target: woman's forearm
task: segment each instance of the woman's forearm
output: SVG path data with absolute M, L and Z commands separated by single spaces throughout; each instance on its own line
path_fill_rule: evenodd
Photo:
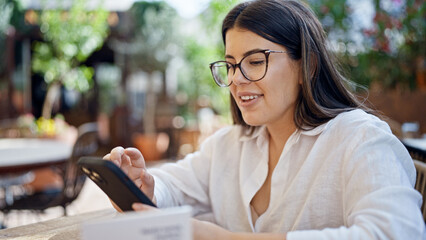
M 231 233 L 231 235 L 230 240 L 274 240 L 284 240 L 286 239 L 286 235 L 285 234 L 273 233 Z
M 194 219 L 192 219 L 193 235 L 193 239 L 196 240 L 212 240 L 216 239 L 231 240 L 231 232 L 212 223 L 206 221 L 202 221 Z
M 270 233 L 233 233 L 212 223 L 204 221 L 194 219 L 192 220 L 193 228 L 193 234 L 194 240 L 208 240 L 212 239 L 213 240 L 217 239 L 226 240 L 286 240 L 286 234 Z

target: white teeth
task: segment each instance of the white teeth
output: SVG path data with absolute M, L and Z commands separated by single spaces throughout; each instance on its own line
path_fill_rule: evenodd
M 258 98 L 258 95 L 253 95 L 251 96 L 241 96 L 239 97 L 243 100 L 250 100 Z

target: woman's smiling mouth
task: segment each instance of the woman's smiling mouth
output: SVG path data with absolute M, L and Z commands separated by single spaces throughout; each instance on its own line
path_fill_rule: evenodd
M 258 98 L 258 95 L 251 95 L 249 96 L 240 96 L 240 99 L 244 101 L 252 100 Z
M 240 101 L 241 99 L 240 104 L 243 104 L 243 106 L 247 106 L 251 104 L 252 103 L 256 102 L 259 98 L 263 96 L 263 94 L 243 94 L 245 95 L 240 95 L 239 97 Z

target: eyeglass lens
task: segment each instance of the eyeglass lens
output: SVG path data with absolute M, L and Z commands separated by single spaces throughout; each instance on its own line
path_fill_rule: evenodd
M 263 78 L 266 72 L 267 68 L 267 63 L 266 56 L 264 52 L 258 52 L 247 56 L 241 60 L 240 69 L 243 75 L 246 79 L 251 81 L 255 81 L 259 80 Z M 212 71 L 215 81 L 221 86 L 228 86 L 231 84 L 233 76 L 236 70 L 234 66 L 236 66 L 226 62 L 222 61 L 220 62 L 216 62 L 212 67 Z

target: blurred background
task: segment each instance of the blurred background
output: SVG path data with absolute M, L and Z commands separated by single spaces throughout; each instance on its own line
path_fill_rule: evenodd
M 148 160 L 180 158 L 196 149 L 200 141 L 218 128 L 231 122 L 228 106 L 229 94 L 227 89 L 221 89 L 214 84 L 208 67 L 209 63 L 223 58 L 224 50 L 220 34 L 221 20 L 238 0 L 145 1 L 123 0 L 60 1 L 50 0 L 0 0 L 0 123 L 0 137 L 37 137 L 60 138 L 67 133 L 66 128 L 77 127 L 86 122 L 98 122 L 102 148 L 106 152 L 115 145 L 139 147 Z M 425 0 L 306 0 L 318 15 L 328 34 L 330 47 L 338 56 L 347 77 L 359 85 L 354 89 L 361 98 L 367 97 L 368 103 L 383 113 L 397 135 L 421 136 L 426 130 Z
M 232 123 L 229 107 L 229 91 L 216 86 L 210 74 L 209 63 L 223 59 L 224 49 L 221 37 L 221 22 L 228 11 L 240 1 L 234 0 L 168 0 L 164 1 L 102 0 L 0 0 L 0 210 L 2 214 L 0 228 L 12 227 L 48 219 L 111 207 L 107 197 L 92 181 L 85 181 L 83 173 L 77 171 L 76 161 L 82 156 L 89 155 L 103 156 L 115 146 L 136 147 L 142 151 L 149 167 L 178 159 L 197 149 L 203 139 L 219 128 Z M 425 0 L 305 0 L 319 17 L 329 37 L 329 48 L 338 56 L 346 77 L 355 83 L 352 90 L 369 105 L 381 112 L 395 134 L 401 139 L 412 138 L 422 139 L 421 144 L 425 150 L 426 117 Z M 27 211 L 36 218 L 22 222 L 22 211 Z

